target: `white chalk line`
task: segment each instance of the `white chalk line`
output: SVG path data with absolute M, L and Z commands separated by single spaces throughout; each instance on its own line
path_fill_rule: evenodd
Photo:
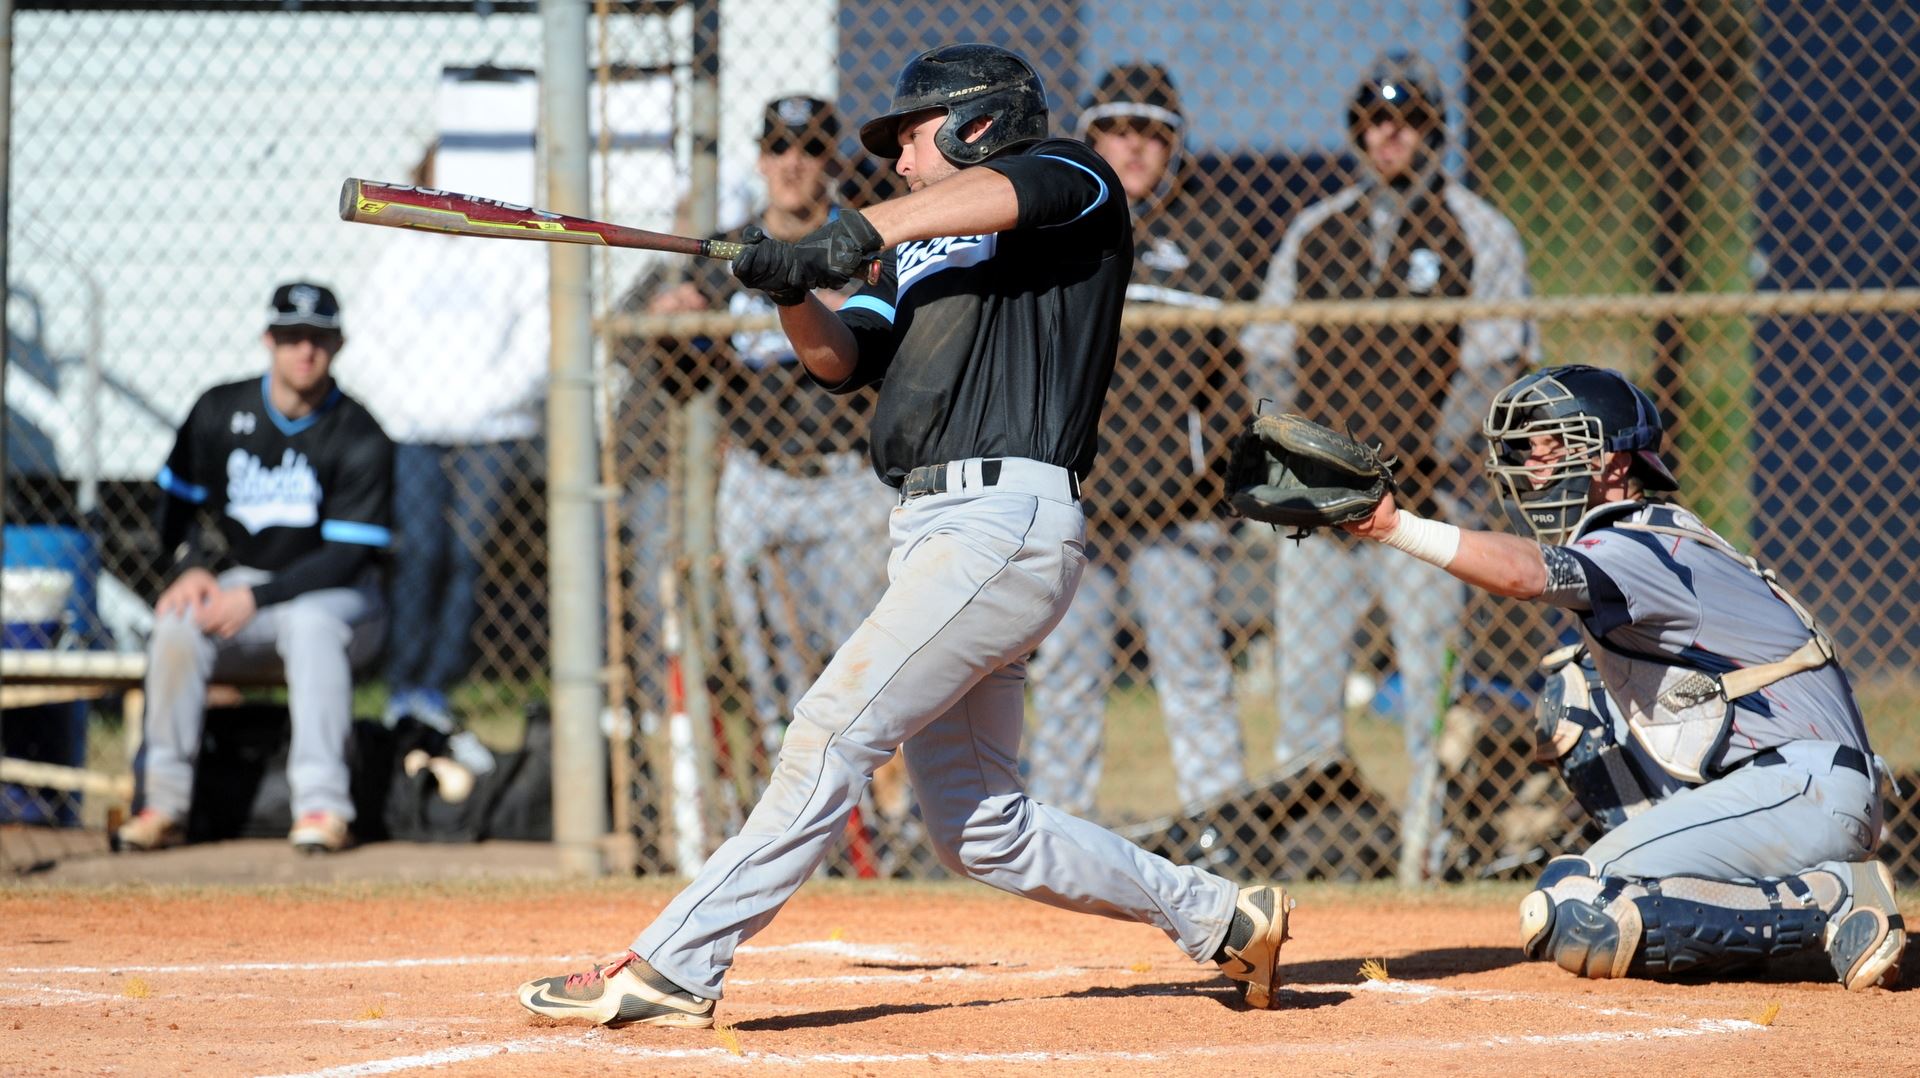
M 863 1053 L 852 1052 L 786 1053 L 746 1049 L 737 1052 L 717 1046 L 664 1048 L 609 1043 L 609 1035 L 596 1032 L 581 1035 L 524 1039 L 443 1049 L 280 1076 L 274 1078 L 356 1078 L 447 1065 L 501 1054 L 558 1052 L 577 1049 L 643 1061 L 699 1061 L 712 1064 L 799 1067 L 809 1066 L 966 1064 L 997 1065 L 1163 1063 L 1176 1059 L 1256 1055 L 1264 1058 L 1279 1055 L 1349 1055 L 1378 1051 L 1383 1042 L 1377 1039 L 1335 1043 L 1287 1042 L 1225 1046 L 1209 1045 L 1164 1051 L 1050 1052 L 1046 1051 Z M 1512 1036 L 1495 1036 L 1446 1042 L 1420 1042 L 1418 1050 L 1453 1052 L 1499 1047 L 1536 1047 L 1674 1039 L 1764 1031 L 1767 1027 L 1745 1020 L 1701 1019 L 1682 1024 L 1628 1031 L 1598 1031 Z M 1314 985 L 1307 988 L 1351 987 Z
M 0 972 L 10 975 L 75 975 L 120 973 L 305 972 L 452 967 L 468 965 L 497 964 L 557 965 L 590 962 L 598 955 L 574 954 L 557 956 L 487 955 L 315 962 L 260 962 L 93 966 L 5 967 Z M 774 945 L 746 945 L 736 949 L 739 954 L 774 954 L 798 952 L 869 961 L 920 962 L 928 960 L 889 946 L 856 944 L 833 940 Z
M 609 1044 L 592 1034 L 567 1038 L 532 1038 L 451 1048 L 309 1072 L 299 1078 L 339 1078 L 400 1072 L 510 1053 L 542 1053 L 586 1047 L 641 1059 L 760 1063 L 777 1066 L 939 1063 L 1011 1064 L 1051 1062 L 1147 1062 L 1169 1059 L 1169 1053 L 1110 1052 L 1100 1053 L 1020 1052 L 988 1053 L 814 1053 L 795 1055 L 757 1051 L 737 1053 L 718 1047 L 668 1049 Z M 316 972 L 578 962 L 583 956 L 470 955 L 357 961 L 25 967 L 9 967 L 3 972 L 16 975 L 102 974 L 107 973 Z M 1066 979 L 1100 971 L 1074 966 L 1035 969 L 995 966 L 980 969 L 957 965 L 938 969 L 809 977 L 756 979 L 733 978 L 733 985 L 771 987 Z M 1608 1016 L 1653 1019 L 1665 1017 L 1612 1005 L 1596 1006 L 1545 994 L 1458 988 L 1393 980 L 1285 985 L 1286 992 L 1366 992 L 1397 997 L 1396 1002 L 1420 1003 L 1440 998 L 1553 1003 L 1568 1009 Z M 1490 1037 L 1423 1044 L 1439 1052 L 1503 1046 L 1535 1046 L 1668 1039 L 1765 1030 L 1764 1026 L 1741 1020 L 1703 1019 L 1649 1029 Z M 872 961 L 925 962 L 930 960 L 895 947 L 830 940 L 740 948 L 741 953 L 807 953 Z M 1288 1043 L 1262 1046 L 1198 1046 L 1171 1053 L 1187 1057 L 1224 1054 L 1368 1051 L 1382 1042 L 1371 1040 L 1342 1045 Z M 121 997 L 34 985 L 0 984 L 0 989 L 54 994 L 71 1003 L 114 1001 Z M 436 1020 L 417 1019 L 400 1022 L 309 1020 L 318 1023 L 363 1028 L 428 1028 Z M 44 994 L 22 997 L 0 997 L 0 1005 L 51 1002 Z M 472 1022 L 472 1018 L 447 1018 L 440 1026 Z

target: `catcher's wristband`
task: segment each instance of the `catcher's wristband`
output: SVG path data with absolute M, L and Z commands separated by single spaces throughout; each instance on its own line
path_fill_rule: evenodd
M 1461 540 L 1461 530 L 1453 525 L 1420 517 L 1401 507 L 1397 512 L 1397 525 L 1381 542 L 1443 569 L 1447 568 L 1457 555 Z

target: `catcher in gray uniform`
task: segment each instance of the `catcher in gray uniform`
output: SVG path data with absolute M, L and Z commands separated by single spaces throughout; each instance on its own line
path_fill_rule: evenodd
M 1539 600 L 1576 613 L 1583 645 L 1549 657 L 1560 665 L 1541 700 L 1541 730 L 1578 796 L 1610 831 L 1583 855 L 1554 858 L 1520 906 L 1521 943 L 1527 955 L 1592 978 L 1719 972 L 1821 947 L 1848 990 L 1895 982 L 1906 936 L 1886 867 L 1871 858 L 1882 826 L 1881 763 L 1873 754 L 1848 681 L 1824 630 L 1776 581 L 1687 510 L 1649 495 L 1679 488 L 1659 454 L 1663 431 L 1656 407 L 1643 392 L 1612 370 L 1564 365 L 1528 374 L 1497 393 L 1483 428 L 1491 446 L 1487 470 L 1539 539 L 1461 529 L 1407 513 L 1388 492 L 1369 517 L 1343 527 L 1445 569 L 1465 582 L 1508 597 Z

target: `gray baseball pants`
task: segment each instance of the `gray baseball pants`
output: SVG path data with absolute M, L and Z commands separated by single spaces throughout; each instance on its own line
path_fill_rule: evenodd
M 1202 522 L 1171 530 L 1138 549 L 1129 560 L 1126 592 L 1145 635 L 1155 689 L 1162 710 L 1181 802 L 1190 804 L 1219 797 L 1244 782 L 1242 739 L 1229 660 L 1221 651 L 1219 626 L 1213 605 L 1222 532 L 1217 525 Z M 1112 649 L 1122 589 L 1113 570 L 1095 565 L 1083 574 L 1075 600 L 1041 647 L 1033 663 L 1034 734 L 1027 755 L 1028 792 L 1036 799 L 1076 815 L 1092 811 L 1102 771 L 1105 704 L 1118 665 Z
M 227 680 L 283 679 L 288 688 L 291 735 L 288 770 L 294 817 L 321 810 L 354 820 L 346 755 L 352 724 L 352 670 L 375 659 L 386 635 L 386 607 L 375 575 L 369 574 L 357 587 L 315 590 L 263 608 L 232 638 L 224 640 L 204 634 L 187 613 L 158 618 L 150 639 L 144 727 L 146 805 L 183 822 L 190 807 L 195 763 L 200 745 L 209 683 Z M 222 587 L 266 582 L 272 574 L 238 567 L 219 576 Z
M 1018 771 L 1026 659 L 1066 610 L 1082 572 L 1084 520 L 1062 469 L 1008 458 L 997 486 L 985 487 L 978 459 L 950 462 L 946 492 L 913 497 L 892 511 L 889 586 L 874 609 L 799 702 L 768 788 L 739 833 L 722 844 L 692 881 L 633 943 L 631 949 L 671 981 L 703 997 L 718 998 L 738 945 L 764 927 L 828 854 L 875 770 L 901 745 L 930 839 L 945 865 L 957 873 L 1055 907 L 1155 925 L 1196 961 L 1212 956 L 1230 925 L 1238 888 L 1226 879 L 1149 854 L 1116 835 L 1026 796 Z
M 876 478 L 862 453 L 828 454 L 820 476 L 797 476 L 766 464 L 745 449 L 728 452 L 718 486 L 718 535 L 725 587 L 756 718 L 770 754 L 778 749 L 783 720 L 818 667 L 815 660 L 849 637 L 885 587 L 885 561 L 879 542 L 896 495 Z M 762 637 L 761 619 L 772 629 L 772 646 Z
M 1680 790 L 1608 833 L 1584 853 L 1597 875 L 1649 878 L 1695 875 L 1718 879 L 1773 877 L 1865 859 L 1877 844 L 1882 822 L 1882 802 L 1873 779 L 1832 762 L 1836 746 L 1828 742 L 1796 741 L 1778 747 L 1784 763 L 1772 766 L 1745 766 L 1698 787 Z

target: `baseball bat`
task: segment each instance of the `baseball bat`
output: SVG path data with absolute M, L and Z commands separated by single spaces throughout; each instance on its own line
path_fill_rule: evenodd
M 631 248 L 730 260 L 745 252 L 745 244 L 722 240 L 692 238 L 621 226 L 474 196 L 409 185 L 388 184 L 350 178 L 343 183 L 340 199 L 340 217 L 347 221 L 464 235 Z

